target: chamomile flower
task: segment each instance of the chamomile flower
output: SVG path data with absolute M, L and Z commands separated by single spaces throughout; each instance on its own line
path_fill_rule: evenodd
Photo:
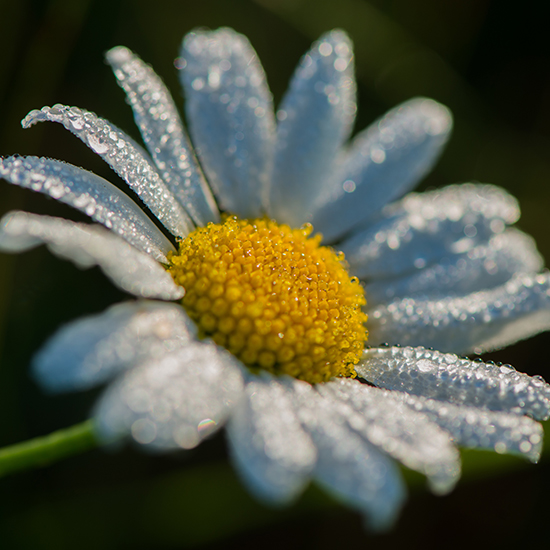
M 450 491 L 461 473 L 457 445 L 516 453 L 536 462 L 542 447 L 541 421 L 550 414 L 550 387 L 542 379 L 521 374 L 511 367 L 473 361 L 454 355 L 497 348 L 550 327 L 550 278 L 531 238 L 511 226 L 520 215 L 516 201 L 497 186 L 464 184 L 421 194 L 408 193 L 434 164 L 452 126 L 449 110 L 434 101 L 419 97 L 397 107 L 348 143 L 356 110 L 352 47 L 345 33 L 335 30 L 323 36 L 302 59 L 276 115 L 261 64 L 246 38 L 228 29 L 188 34 L 177 62 L 185 91 L 192 146 L 168 91 L 149 66 L 124 47 L 113 48 L 106 56 L 131 105 L 148 152 L 112 124 L 85 110 L 58 105 L 31 112 L 23 121 L 24 128 L 44 120 L 61 123 L 103 158 L 126 182 L 175 239 L 166 238 L 139 206 L 112 184 L 87 171 L 56 160 L 19 156 L 0 159 L 0 176 L 11 183 L 43 193 L 79 209 L 107 228 L 21 212 L 8 213 L 1 222 L 0 246 L 3 251 L 22 251 L 44 243 L 56 254 L 84 267 L 97 265 L 122 289 L 139 298 L 62 328 L 35 357 L 33 368 L 37 380 L 53 392 L 81 390 L 110 381 L 94 412 L 97 434 L 103 442 L 128 436 L 141 446 L 157 450 L 190 449 L 225 424 L 234 464 L 252 493 L 269 502 L 292 502 L 312 478 L 361 513 L 374 529 L 392 525 L 406 494 L 396 461 L 424 474 L 435 493 Z

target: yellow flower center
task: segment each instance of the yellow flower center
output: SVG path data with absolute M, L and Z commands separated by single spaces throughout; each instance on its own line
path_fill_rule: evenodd
M 211 223 L 194 231 L 180 243 L 179 254 L 171 254 L 169 270 L 175 281 L 187 290 L 181 304 L 198 326 L 200 337 L 210 337 L 218 344 L 226 348 L 252 370 L 262 368 L 277 374 L 287 374 L 315 384 L 337 376 L 355 377 L 354 365 L 359 361 L 367 335 L 364 325 L 367 318 L 361 309 L 365 302 L 364 291 L 357 278 L 351 278 L 346 270 L 343 254 L 337 254 L 330 248 L 320 245 L 321 235 L 308 238 L 313 229 L 310 223 L 296 230 L 267 219 L 243 220 L 228 215 L 222 224 Z

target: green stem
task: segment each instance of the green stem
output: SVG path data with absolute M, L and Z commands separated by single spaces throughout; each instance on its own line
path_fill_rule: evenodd
M 92 419 L 88 421 L 54 432 L 46 436 L 39 437 L 0 449 L 0 477 L 16 471 L 40 467 L 50 464 L 69 456 L 82 453 L 98 445 L 94 432 Z

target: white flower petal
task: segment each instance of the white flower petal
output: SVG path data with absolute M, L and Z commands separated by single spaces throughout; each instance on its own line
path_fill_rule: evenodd
M 215 222 L 219 221 L 219 213 L 211 192 L 198 165 L 190 143 L 171 95 L 162 81 L 150 67 L 131 51 L 123 47 L 116 47 L 107 52 L 106 59 L 113 69 L 119 84 L 125 91 L 144 141 L 166 185 L 198 226 L 204 226 L 210 221 Z
M 460 458 L 448 435 L 425 415 L 410 408 L 396 397 L 397 392 L 389 392 L 368 386 L 357 381 L 348 379 L 338 379 L 327 384 L 317 386 L 320 393 L 339 400 L 346 409 L 344 416 L 352 429 L 366 438 L 373 444 L 409 468 L 420 472 L 427 476 L 434 491 L 438 493 L 447 493 L 454 487 L 460 475 Z
M 269 502 L 281 504 L 292 501 L 299 495 L 310 478 L 316 459 L 316 450 L 307 433 L 303 430 L 285 389 L 276 379 L 270 376 L 252 378 L 247 384 L 244 397 L 234 410 L 227 427 L 228 439 L 235 463 L 245 482 L 253 494 Z
M 56 105 L 32 111 L 22 120 L 22 127 L 28 128 L 38 122 L 48 121 L 60 123 L 80 139 L 112 167 L 119 176 L 130 186 L 165 227 L 174 235 L 184 238 L 194 227 L 192 221 L 175 199 L 161 178 L 145 150 L 127 135 L 109 122 L 86 110 L 62 105 Z
M 51 252 L 74 263 L 79 267 L 84 268 L 98 265 L 115 284 L 124 290 L 137 296 L 173 300 L 181 298 L 184 293 L 183 289 L 175 284 L 172 278 L 163 267 L 149 256 L 139 251 L 117 236 L 100 226 L 79 224 L 63 219 L 35 215 L 24 212 L 12 212 L 5 215 L 0 222 L 0 250 L 7 252 L 17 252 L 27 250 L 45 243 Z
M 514 228 L 510 228 L 506 232 L 496 235 L 486 244 L 478 245 L 467 252 L 446 256 L 439 262 L 412 274 L 389 280 L 378 280 L 365 286 L 366 295 L 370 305 L 386 303 L 397 297 L 412 297 L 420 295 L 424 298 L 433 298 L 454 295 L 462 295 L 498 286 L 503 284 L 519 273 L 536 273 L 543 268 L 544 262 L 537 249 L 533 238 Z
M 283 99 L 277 114 L 278 119 L 276 151 L 270 190 L 269 213 L 279 221 L 297 227 L 310 220 L 311 206 L 321 191 L 325 180 L 330 177 L 335 158 L 344 141 L 349 137 L 356 110 L 356 87 L 354 73 L 352 43 L 343 31 L 331 31 L 320 38 L 303 58 L 292 79 L 289 90 Z
M 411 195 L 391 205 L 429 170 L 450 133 L 452 122 L 448 110 L 432 100 L 418 98 L 399 106 L 356 138 L 348 151 L 335 158 L 352 125 L 355 108 L 351 49 L 346 36 L 337 30 L 324 36 L 305 57 L 279 114 L 280 124 L 276 143 L 272 101 L 261 65 L 247 39 L 227 28 L 212 32 L 196 31 L 185 38 L 179 63 L 188 98 L 186 106 L 197 151 L 224 209 L 248 218 L 268 213 L 294 225 L 310 219 L 329 243 L 341 238 L 353 271 L 368 280 L 371 342 L 388 339 L 440 345 L 444 348 L 478 352 L 550 327 L 550 273 L 530 275 L 543 265 L 530 237 L 505 227 L 520 215 L 516 202 L 491 186 L 454 187 L 422 196 Z M 421 348 L 368 349 L 356 369 L 360 376 L 385 389 L 373 388 L 358 381 L 338 379 L 315 387 L 296 379 L 244 374 L 241 362 L 212 343 L 195 340 L 195 327 L 178 305 L 145 302 L 119 305 L 102 314 L 74 322 L 53 337 L 34 361 L 35 377 L 52 390 L 86 388 L 121 373 L 104 394 L 96 410 L 98 436 L 105 443 L 127 435 L 150 450 L 190 449 L 220 427 L 233 414 L 228 430 L 233 455 L 252 491 L 272 502 L 286 502 L 296 497 L 311 476 L 364 514 L 373 529 L 391 526 L 404 499 L 404 486 L 393 457 L 426 475 L 435 491 L 449 491 L 460 474 L 458 455 L 448 434 L 463 445 L 518 453 L 536 461 L 542 446 L 542 427 L 524 414 L 540 419 L 550 417 L 550 387 L 540 378 L 523 375 L 507 365 L 484 364 Z M 171 245 L 125 196 L 88 172 L 53 161 L 11 158 L 0 161 L 0 175 L 15 183 L 45 193 L 83 210 L 132 244 L 98 227 L 23 213 L 10 213 L 0 221 L 0 250 L 20 251 L 45 243 L 53 252 L 85 268 L 97 264 L 122 288 L 139 295 L 176 300 L 184 292 L 154 259 L 164 261 Z M 139 127 L 154 160 L 127 135 L 92 113 L 60 105 L 30 112 L 22 123 L 25 128 L 44 119 L 61 123 L 112 165 L 172 233 L 184 237 L 195 227 L 186 210 L 199 225 L 219 217 L 169 93 L 154 72 L 126 48 L 114 48 L 107 56 L 131 103 Z M 371 303 L 402 295 L 407 297 L 375 308 Z M 268 186 L 277 150 L 273 188 Z
M 184 346 L 194 339 L 196 328 L 180 306 L 161 302 L 140 301 L 118 304 L 99 314 L 74 321 L 61 329 L 45 344 L 34 358 L 32 367 L 34 376 L 45 389 L 52 392 L 84 390 L 104 382 L 119 372 L 143 362 L 161 358 L 166 354 Z
M 337 496 L 353 507 L 363 512 L 368 525 L 375 530 L 382 530 L 390 527 L 397 515 L 404 499 L 405 491 L 400 473 L 394 461 L 388 458 L 367 441 L 352 430 L 341 416 L 335 414 L 335 401 L 321 396 L 309 384 L 296 380 L 290 380 L 286 382 L 290 389 L 289 393 L 301 421 L 317 448 L 318 457 L 314 472 L 315 478 Z
M 63 162 L 44 158 L 15 156 L 0 159 L 0 176 L 16 185 L 46 194 L 81 211 L 119 235 L 131 244 L 161 262 L 167 263 L 166 253 L 176 250 L 155 225 L 131 199 L 108 181 L 88 171 Z
M 420 345 L 457 353 L 479 353 L 505 346 L 543 331 L 550 329 L 550 274 L 546 271 L 541 274 L 518 274 L 504 284 L 495 288 L 457 297 L 452 296 L 432 299 L 422 297 L 397 299 L 386 305 L 380 305 L 367 310 L 369 317 L 369 343 L 376 346 L 384 342 L 397 343 L 404 345 Z
M 390 390 L 399 391 L 451 403 L 479 407 L 489 410 L 527 414 L 538 420 L 550 417 L 550 386 L 540 379 L 518 372 L 509 365 L 499 366 L 462 358 L 450 353 L 443 353 L 419 347 L 390 347 L 365 349 L 361 362 L 355 367 L 358 375 L 377 386 Z
M 180 75 L 186 96 L 186 112 L 193 141 L 209 182 L 215 191 L 222 209 L 246 218 L 256 217 L 260 215 L 271 169 L 275 131 L 272 98 L 267 86 L 264 72 L 255 52 L 246 38 L 230 29 L 223 28 L 213 32 L 197 31 L 186 36 L 182 46 L 182 68 Z
M 330 242 L 341 236 L 358 224 L 378 213 L 383 206 L 398 198 L 417 184 L 429 171 L 437 159 L 450 133 L 453 121 L 447 108 L 432 100 L 417 97 L 398 106 L 357 136 L 352 143 L 330 191 L 319 197 L 319 209 L 315 212 L 312 222 L 316 230 L 322 233 L 326 241 Z
M 542 425 L 528 417 L 512 413 L 493 412 L 478 408 L 452 404 L 432 399 L 428 399 L 399 392 L 392 392 L 392 397 L 400 399 L 410 407 L 425 414 L 453 437 L 457 444 L 464 447 L 493 450 L 499 453 L 512 453 L 524 456 L 533 462 L 537 462 L 542 451 L 543 435 Z
M 211 343 L 198 342 L 128 371 L 107 388 L 95 411 L 98 435 L 105 442 L 130 434 L 136 442 L 153 449 L 164 450 L 180 448 L 189 449 L 194 447 L 224 424 L 234 405 L 242 395 L 243 385 L 241 370 L 234 358 Z
M 461 184 L 448 186 L 434 191 L 421 193 L 410 193 L 401 200 L 385 207 L 382 211 L 380 220 L 356 233 L 338 246 L 345 254 L 351 270 L 356 276 L 366 279 L 399 275 L 412 272 L 434 263 L 451 253 L 466 252 L 481 243 L 486 242 L 494 235 L 504 232 L 506 226 L 518 221 L 520 213 L 517 200 L 500 188 L 490 185 Z

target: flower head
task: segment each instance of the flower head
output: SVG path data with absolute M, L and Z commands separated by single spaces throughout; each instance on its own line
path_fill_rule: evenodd
M 58 332 L 36 356 L 33 368 L 38 381 L 50 391 L 85 389 L 112 379 L 94 412 L 98 436 L 106 441 L 128 435 L 141 446 L 163 450 L 192 448 L 224 424 L 236 467 L 253 493 L 271 502 L 288 502 L 297 496 L 312 477 L 361 512 L 375 529 L 391 525 L 403 500 L 405 490 L 393 458 L 426 475 L 434 492 L 450 491 L 461 474 L 456 444 L 521 454 L 536 462 L 542 447 L 542 428 L 536 421 L 550 415 L 550 387 L 542 379 L 518 373 L 512 367 L 476 362 L 454 354 L 497 348 L 550 327 L 550 278 L 530 237 L 509 226 L 520 216 L 516 201 L 496 186 L 467 184 L 421 194 L 406 194 L 434 163 L 452 128 L 449 110 L 434 101 L 420 97 L 397 107 L 347 144 L 356 111 L 352 48 L 342 31 L 326 33 L 303 58 L 276 115 L 261 65 L 247 40 L 230 29 L 188 34 L 177 62 L 184 86 L 193 150 L 170 95 L 152 69 L 124 47 L 111 50 L 106 56 L 129 100 L 148 152 L 115 126 L 86 110 L 58 105 L 32 112 L 22 121 L 25 128 L 39 121 L 60 122 L 103 158 L 135 192 L 176 240 L 168 240 L 130 198 L 99 176 L 62 162 L 28 156 L 0 159 L 0 175 L 9 182 L 50 195 L 81 210 L 108 228 L 19 212 L 9 213 L 0 224 L 0 248 L 20 252 L 44 242 L 53 252 L 84 267 L 98 264 L 117 286 L 141 299 L 74 322 Z M 364 349 L 366 315 L 370 346 Z

